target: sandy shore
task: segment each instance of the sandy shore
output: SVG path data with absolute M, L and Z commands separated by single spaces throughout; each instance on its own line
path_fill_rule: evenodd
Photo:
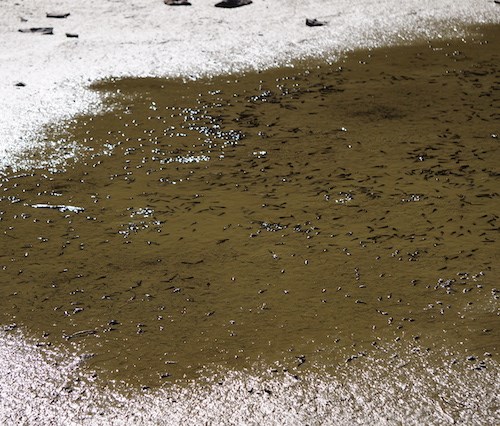
M 192 7 L 167 7 L 162 1 L 136 0 L 125 5 L 119 1 L 88 1 L 84 2 L 44 0 L 35 2 L 3 0 L 1 4 L 0 24 L 0 97 L 0 167 L 19 164 L 16 155 L 41 144 L 40 130 L 45 125 L 100 106 L 100 98 L 87 90 L 89 82 L 111 76 L 179 76 L 190 78 L 208 74 L 213 75 L 246 69 L 263 69 L 292 62 L 301 57 L 338 57 L 340 52 L 362 47 L 385 45 L 425 37 L 438 37 L 452 33 L 463 24 L 500 22 L 500 7 L 489 0 L 471 2 L 467 0 L 411 1 L 400 2 L 394 0 L 353 2 L 345 0 L 329 1 L 282 1 L 256 0 L 251 5 L 236 9 L 220 9 L 213 7 L 214 1 L 193 1 Z M 17 32 L 30 27 L 54 27 L 54 35 L 44 36 Z M 329 21 L 327 26 L 315 28 L 305 27 L 306 17 Z M 46 19 L 47 12 L 71 13 L 66 19 Z M 79 38 L 66 38 L 66 33 L 78 34 Z

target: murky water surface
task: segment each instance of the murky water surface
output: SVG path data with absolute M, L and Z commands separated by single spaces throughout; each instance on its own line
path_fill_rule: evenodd
M 98 84 L 114 108 L 104 115 L 80 117 L 69 123 L 60 143 L 47 148 L 57 156 L 74 143 L 88 148 L 80 160 L 63 171 L 38 170 L 2 178 L 0 205 L 0 303 L 3 323 L 21 326 L 43 345 L 63 345 L 94 355 L 84 363 L 102 379 L 154 387 L 204 376 L 210 371 L 241 370 L 257 366 L 298 376 L 305 371 L 348 374 L 350 366 L 367 358 L 405 367 L 400 359 L 409 349 L 433 364 L 464 365 L 477 383 L 493 384 L 498 358 L 498 260 L 500 76 L 499 26 L 464 41 L 434 43 L 355 53 L 344 62 L 331 65 L 304 64 L 295 68 L 191 82 L 146 79 L 114 81 Z

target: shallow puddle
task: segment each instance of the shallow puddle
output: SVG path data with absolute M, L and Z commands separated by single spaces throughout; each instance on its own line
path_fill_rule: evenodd
M 79 161 L 58 172 L 36 170 L 2 178 L 0 205 L 0 303 L 3 323 L 20 325 L 44 345 L 77 346 L 81 352 L 95 354 L 85 362 L 104 379 L 151 387 L 206 375 L 213 370 L 242 370 L 257 365 L 294 374 L 317 369 L 333 373 L 366 357 L 391 362 L 409 348 L 432 359 L 463 363 L 479 374 L 498 359 L 498 293 L 499 131 L 499 26 L 483 29 L 484 35 L 452 43 L 440 42 L 354 53 L 341 64 L 309 64 L 252 74 L 186 82 L 156 79 L 130 79 L 101 83 L 95 88 L 109 94 L 110 111 L 101 115 L 80 117 L 67 124 L 61 144 L 51 148 L 57 156 L 74 143 L 86 147 Z

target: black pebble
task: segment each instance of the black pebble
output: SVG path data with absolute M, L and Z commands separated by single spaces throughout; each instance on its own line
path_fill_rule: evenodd
M 214 5 L 216 6 L 214 7 L 227 8 L 234 8 L 243 6 L 248 5 L 252 3 L 252 0 L 224 0 Z
M 323 21 L 319 21 L 316 19 L 306 19 L 306 24 L 307 26 L 312 27 L 323 26 L 327 24 L 327 22 Z
M 172 6 L 191 6 L 191 4 L 189 1 L 185 0 L 164 0 L 164 4 Z
M 69 14 L 71 13 L 46 13 L 46 17 L 49 18 L 64 19 L 71 15 Z
M 33 28 L 24 29 L 20 29 L 17 31 L 24 33 L 35 33 L 45 35 L 53 35 L 53 27 L 31 27 Z

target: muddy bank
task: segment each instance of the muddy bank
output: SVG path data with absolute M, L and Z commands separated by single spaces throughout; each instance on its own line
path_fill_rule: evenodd
M 68 123 L 65 134 L 54 133 L 56 153 L 75 143 L 88 147 L 84 158 L 63 172 L 29 171 L 2 179 L 1 215 L 0 300 L 4 324 L 17 323 L 43 344 L 93 353 L 84 363 L 104 381 L 113 380 L 152 388 L 205 376 L 211 370 L 240 371 L 257 367 L 299 377 L 319 371 L 336 378 L 366 359 L 388 366 L 414 352 L 431 365 L 417 367 L 413 379 L 429 368 L 458 365 L 462 376 L 490 388 L 496 384 L 498 353 L 498 122 L 499 88 L 498 52 L 499 26 L 477 29 L 476 34 L 463 41 L 431 42 L 414 46 L 359 52 L 334 65 L 308 63 L 291 69 L 189 82 L 154 79 L 129 79 L 102 83 L 97 89 L 115 94 L 108 99 L 115 109 L 101 116 L 84 116 Z M 482 412 L 484 423 L 492 419 L 491 405 Z

